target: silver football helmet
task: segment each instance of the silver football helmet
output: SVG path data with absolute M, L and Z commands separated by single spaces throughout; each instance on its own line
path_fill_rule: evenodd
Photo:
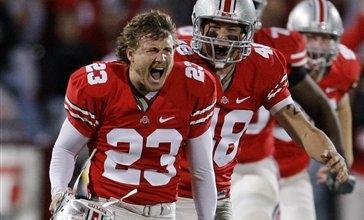
M 62 197 L 62 201 L 55 211 L 51 219 L 54 220 L 84 220 L 91 219 L 93 217 L 98 217 L 98 219 L 113 220 L 115 219 L 114 213 L 107 208 L 93 201 L 85 199 L 76 199 L 74 195 L 70 193 L 65 192 Z
M 210 61 L 214 64 L 216 68 L 223 68 L 228 63 L 235 63 L 240 61 L 251 53 L 251 43 L 254 31 L 254 26 L 256 19 L 254 6 L 252 0 L 198 0 L 194 6 L 192 16 L 193 30 L 192 47 L 195 52 L 201 56 L 201 57 Z M 203 33 L 203 26 L 205 21 L 212 21 L 223 22 L 240 25 L 242 27 L 243 35 L 242 39 L 235 40 L 231 39 L 220 39 L 214 36 L 208 36 Z M 203 47 L 207 47 L 211 48 L 211 54 L 202 51 Z M 219 57 L 215 56 L 219 53 Z
M 318 46 L 313 46 L 308 43 L 306 46 L 308 55 L 308 66 L 320 66 L 324 68 L 331 65 L 338 51 L 339 39 L 343 32 L 344 31 L 342 21 L 339 13 L 333 4 L 326 0 L 304 0 L 295 6 L 288 18 L 287 28 L 291 30 L 298 31 L 304 34 L 319 35 L 329 37 L 333 40 L 332 46 L 325 48 Z

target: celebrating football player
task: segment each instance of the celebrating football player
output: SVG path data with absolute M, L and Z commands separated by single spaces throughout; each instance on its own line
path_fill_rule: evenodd
M 216 206 L 216 190 L 212 159 L 212 135 L 209 127 L 216 99 L 216 87 L 214 77 L 201 67 L 190 62 L 174 62 L 175 27 L 169 16 L 157 11 L 152 11 L 134 17 L 125 27 L 118 38 L 117 54 L 120 61 L 94 63 L 81 68 L 72 74 L 69 81 L 65 99 L 65 105 L 67 116 L 54 147 L 49 171 L 51 183 L 52 202 L 50 208 L 52 212 L 56 211 L 55 216 L 62 216 L 68 218 L 80 216 L 106 215 L 97 219 L 107 219 L 112 212 L 114 219 L 175 219 L 175 202 L 177 198 L 177 185 L 179 181 L 179 153 L 183 147 L 189 162 L 194 195 L 197 211 L 201 219 L 213 219 Z M 85 145 L 96 152 L 90 161 L 88 192 L 86 199 L 77 199 L 80 195 L 75 195 L 64 208 L 58 209 L 72 175 L 76 156 Z M 86 208 L 82 204 L 90 204 Z
M 347 169 L 344 159 L 338 154 L 329 138 L 320 130 L 312 125 L 295 106 L 290 96 L 284 58 L 282 54 L 274 49 L 266 46 L 251 43 L 255 24 L 255 9 L 251 0 L 223 0 L 219 1 L 203 0 L 198 0 L 194 6 L 193 19 L 193 36 L 190 42 L 183 43 L 177 48 L 176 59 L 193 61 L 214 72 L 221 85 L 218 89 L 218 99 L 211 127 L 214 133 L 214 165 L 218 195 L 218 202 L 216 219 L 232 219 L 232 215 L 230 199 L 230 180 L 233 169 L 237 162 L 236 157 L 240 150 L 242 138 L 253 115 L 261 106 L 265 107 L 291 135 L 297 143 L 302 145 L 311 157 L 331 167 L 333 172 L 338 174 L 337 181 L 345 181 L 348 176 Z M 192 198 L 191 187 L 187 163 L 182 163 L 181 183 L 179 187 L 179 198 L 177 202 L 177 219 L 196 219 Z M 188 37 L 183 39 L 189 41 Z
M 360 65 L 354 53 L 349 49 L 339 43 L 339 39 L 343 31 L 343 25 L 339 14 L 337 10 L 331 2 L 324 0 L 305 0 L 296 5 L 290 14 L 287 25 L 288 29 L 298 31 L 303 34 L 306 41 L 306 47 L 308 55 L 308 61 L 306 66 L 311 76 L 318 84 L 330 100 L 332 107 L 337 112 L 340 122 L 344 139 L 343 146 L 347 163 L 349 167 L 353 162 L 352 139 L 352 125 L 350 101 L 348 91 L 356 85 L 359 78 L 360 70 Z M 278 127 L 274 132 L 276 149 L 275 153 L 275 157 L 278 163 L 281 176 L 280 185 L 280 216 L 282 220 L 297 219 L 307 220 L 316 219 L 312 189 L 307 170 L 309 162 L 309 158 L 305 152 L 296 145 L 282 129 Z M 328 167 L 322 167 L 318 173 L 320 182 L 326 182 L 326 176 Z M 350 192 L 345 189 L 338 188 L 337 191 L 343 193 Z M 295 210 L 301 210 L 299 213 Z
M 249 125 L 242 145 L 242 149 L 238 157 L 239 164 L 235 167 L 232 179 L 231 197 L 233 208 L 234 219 L 272 219 L 277 206 L 279 202 L 279 185 L 278 180 L 279 174 L 277 166 L 273 157 L 274 147 L 273 129 L 274 125 L 273 119 L 269 115 L 268 111 L 261 107 L 253 116 L 252 122 Z M 327 134 L 336 146 L 340 148 L 342 146 L 341 131 L 338 119 L 333 109 L 331 109 L 329 101 L 324 93 L 308 74 L 304 66 L 307 62 L 307 57 L 304 38 L 300 33 L 286 29 L 277 27 L 261 28 L 258 26 L 259 30 L 255 31 L 253 42 L 260 43 L 273 47 L 279 50 L 285 57 L 287 64 L 287 71 L 289 83 L 289 89 L 294 100 L 299 103 L 314 120 L 317 126 Z M 265 7 L 267 4 L 267 0 L 253 0 L 258 20 L 260 20 Z M 294 160 L 296 155 L 282 149 L 286 153 L 285 156 Z

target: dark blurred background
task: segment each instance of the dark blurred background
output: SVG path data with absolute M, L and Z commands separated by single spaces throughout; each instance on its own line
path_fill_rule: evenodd
M 1 163 L 0 168 L 1 187 L 0 192 L 0 219 L 49 219 L 48 207 L 50 196 L 48 169 L 52 146 L 65 116 L 63 102 L 68 76 L 75 70 L 94 61 L 108 59 L 113 54 L 116 37 L 126 22 L 136 14 L 151 9 L 158 9 L 171 15 L 178 27 L 191 24 L 191 17 L 194 0 L 0 0 L 0 103 L 1 107 L 0 122 Z M 360 0 L 334 0 L 333 2 L 340 12 L 346 29 L 352 31 L 342 39 L 352 49 L 357 52 L 364 65 L 364 21 L 364 2 Z M 363 77 L 351 95 L 354 121 L 354 138 L 357 155 L 364 155 L 364 82 Z M 268 0 L 268 5 L 264 13 L 262 21 L 264 26 L 284 27 L 290 10 L 300 0 Z M 338 203 L 332 202 L 330 206 L 322 211 L 324 216 L 326 212 L 331 212 L 330 219 L 335 219 L 337 215 Z M 358 165 L 359 169 L 364 169 L 364 163 Z

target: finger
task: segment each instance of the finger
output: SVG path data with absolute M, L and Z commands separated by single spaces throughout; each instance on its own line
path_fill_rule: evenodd
M 342 162 L 344 161 L 342 157 L 337 154 L 335 155 L 334 155 L 327 161 L 326 166 L 330 168 L 332 168 L 336 166 L 338 162 Z
M 317 173 L 323 174 L 327 174 L 328 173 L 330 169 L 326 166 L 321 166 L 318 171 Z
M 322 176 L 318 178 L 317 181 L 317 182 L 321 184 L 326 182 L 327 178 L 328 177 L 324 176 L 326 177 Z
M 342 161 L 338 160 L 335 160 L 337 161 L 332 160 L 331 159 L 329 164 L 328 165 L 331 169 L 335 168 L 336 165 L 341 165 L 340 162 Z M 335 162 L 331 162 L 332 161 L 333 161 Z
M 340 182 L 341 183 L 347 181 L 349 177 L 348 170 L 344 168 L 345 169 L 340 170 L 340 172 L 338 172 L 338 174 L 336 178 L 336 180 Z
M 348 176 L 348 171 L 346 167 L 347 166 L 343 166 L 343 167 L 338 168 L 334 171 L 337 173 L 336 177 L 336 181 L 341 182 L 346 181 L 346 180 Z
M 334 173 L 338 173 L 344 169 L 344 167 L 346 168 L 344 164 L 342 162 L 338 162 L 340 163 L 336 163 L 333 167 L 330 168 L 330 172 Z

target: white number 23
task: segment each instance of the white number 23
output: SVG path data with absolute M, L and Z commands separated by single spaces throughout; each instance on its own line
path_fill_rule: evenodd
M 158 172 L 157 170 L 149 169 L 145 169 L 142 175 L 142 170 L 135 168 L 131 168 L 130 166 L 142 157 L 143 145 L 143 138 L 135 129 L 117 128 L 110 131 L 107 135 L 107 143 L 117 148 L 117 143 L 125 143 L 129 144 L 129 152 L 126 153 L 114 150 L 110 150 L 106 151 L 107 157 L 104 164 L 104 171 L 103 176 L 114 181 L 126 184 L 136 185 L 140 184 L 141 175 L 153 186 L 159 186 L 166 185 L 170 180 L 170 179 L 176 175 L 176 168 L 174 167 L 175 157 L 177 155 L 182 139 L 181 133 L 174 129 L 157 129 L 147 137 L 145 142 L 146 148 L 158 148 L 160 143 L 170 143 L 170 150 L 169 154 L 163 154 L 160 158 L 160 163 L 161 167 L 166 167 L 167 172 Z M 118 164 L 126 166 L 128 169 L 117 169 L 116 167 Z

